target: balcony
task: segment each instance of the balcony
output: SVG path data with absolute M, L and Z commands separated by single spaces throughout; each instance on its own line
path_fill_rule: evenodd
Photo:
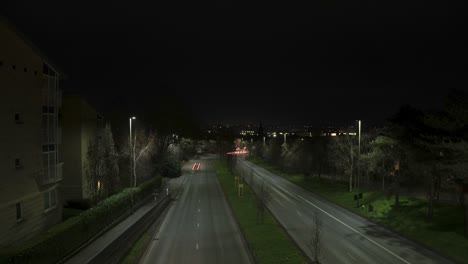
M 58 164 L 43 168 L 43 184 L 48 184 L 57 182 L 63 179 L 63 163 L 60 163 Z

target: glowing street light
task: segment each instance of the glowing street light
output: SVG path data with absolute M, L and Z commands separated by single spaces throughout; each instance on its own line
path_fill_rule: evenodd
M 357 185 L 358 189 L 360 185 L 360 156 L 361 150 L 360 146 L 361 136 L 361 120 L 358 120 L 358 155 L 357 178 Z
M 131 179 L 133 178 L 133 187 L 130 193 L 131 193 L 131 202 L 132 214 L 133 212 L 133 205 L 134 203 L 133 190 L 136 186 L 136 175 L 135 156 L 135 150 L 136 134 L 135 137 L 133 144 L 132 143 L 132 120 L 134 120 L 137 118 L 133 116 L 134 117 L 129 118 L 129 143 L 130 151 L 132 151 L 132 153 L 133 159 L 132 157 L 133 163 L 131 167 L 130 166 Z

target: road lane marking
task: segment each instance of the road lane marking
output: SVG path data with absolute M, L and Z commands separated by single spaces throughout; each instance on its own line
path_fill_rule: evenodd
M 355 261 L 357 261 L 356 258 L 354 258 L 349 252 L 345 253 L 352 259 Z
M 201 224 L 197 223 L 197 228 L 199 228 L 199 225 Z
M 200 209 L 198 209 L 199 214 L 200 213 Z
M 298 210 L 297 213 L 299 216 L 303 216 L 302 215 Z
M 200 203 L 200 199 L 199 198 L 198 203 Z
M 361 235 L 363 237 L 375 245 L 379 247 L 400 260 L 405 263 L 410 264 L 412 264 L 411 263 L 402 258 L 388 249 L 378 243 L 369 237 L 350 226 L 345 223 L 327 212 L 314 204 L 306 199 L 299 195 L 297 195 L 297 196 L 324 213 L 335 220 L 348 228 L 357 234 Z
M 196 244 L 196 250 L 200 249 L 199 248 L 199 246 L 197 242 Z

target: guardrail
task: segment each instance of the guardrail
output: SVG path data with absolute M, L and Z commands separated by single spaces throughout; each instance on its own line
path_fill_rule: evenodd
M 88 262 L 89 264 L 116 263 L 120 260 L 133 245 L 138 239 L 142 234 L 153 222 L 164 210 L 171 200 L 171 194 L 165 196 L 149 211 L 130 227 L 126 230 L 116 239 L 112 242 L 98 254 L 90 261 Z

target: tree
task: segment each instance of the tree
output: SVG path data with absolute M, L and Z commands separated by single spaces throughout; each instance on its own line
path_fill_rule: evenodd
M 271 201 L 272 197 L 270 192 L 263 182 L 262 181 L 262 185 L 256 186 L 253 188 L 258 190 L 256 190 L 256 197 L 257 217 L 257 224 L 263 224 L 265 211 L 267 204 Z
M 311 234 L 310 245 L 312 253 L 312 260 L 314 264 L 319 264 L 320 260 L 321 250 L 323 246 L 322 235 L 322 221 L 317 211 L 314 215 L 312 225 Z
M 468 182 L 467 172 L 468 168 L 468 95 L 459 91 L 453 90 L 446 99 L 443 111 L 429 113 L 424 116 L 424 124 L 428 127 L 427 132 L 422 135 L 419 141 L 421 146 L 425 151 L 431 163 L 431 175 L 428 175 L 430 180 L 428 195 L 429 202 L 428 217 L 431 221 L 433 212 L 432 201 L 437 200 L 440 187 L 443 181 L 451 182 L 458 187 L 460 205 L 464 211 L 464 218 L 465 226 L 464 231 L 466 236 L 468 236 L 468 199 L 467 195 L 463 195 L 463 185 Z
M 87 190 L 93 202 L 98 202 L 101 198 L 106 197 L 115 191 L 117 187 L 119 169 L 117 164 L 118 156 L 117 152 L 115 151 L 113 138 L 111 128 L 107 123 L 101 135 L 98 135 L 93 139 L 89 141 L 88 146 L 85 172 L 87 185 Z
M 381 187 L 384 192 L 385 190 L 385 179 L 394 169 L 394 163 L 397 158 L 393 147 L 397 145 L 396 141 L 384 135 L 380 135 L 369 143 L 369 151 L 361 156 L 364 162 L 367 166 L 370 172 L 377 176 L 381 176 Z
M 342 168 L 345 174 L 349 175 L 349 191 L 352 192 L 353 188 L 353 175 L 355 167 L 355 158 L 357 149 L 354 145 L 353 141 L 349 135 L 345 135 L 347 136 L 342 136 L 334 138 L 331 145 L 332 156 L 337 166 Z
M 265 158 L 268 163 L 275 166 L 279 166 L 281 161 L 281 155 L 282 151 L 281 147 L 281 143 L 280 143 L 276 140 L 270 140 L 266 146 L 265 151 Z

